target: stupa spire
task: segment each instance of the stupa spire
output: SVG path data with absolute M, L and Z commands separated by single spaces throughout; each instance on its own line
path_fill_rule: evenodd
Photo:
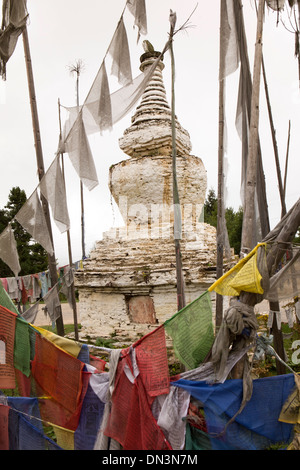
M 123 136 L 119 140 L 119 146 L 126 154 L 132 157 L 160 155 L 171 155 L 172 149 L 171 109 L 168 102 L 165 89 L 162 72 L 164 68 L 163 56 L 157 66 L 142 96 L 141 101 L 135 113 L 132 117 L 132 123 L 130 127 L 125 130 Z M 189 134 L 179 123 L 176 118 L 176 143 L 178 155 L 188 155 L 191 150 L 191 144 Z M 146 51 L 140 58 L 140 69 L 143 73 L 160 56 L 160 52 L 155 51 L 152 45 L 146 41 L 152 47 L 144 48 Z

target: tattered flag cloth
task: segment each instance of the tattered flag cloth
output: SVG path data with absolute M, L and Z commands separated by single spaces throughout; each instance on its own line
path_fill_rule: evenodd
M 111 71 L 111 73 L 117 77 L 119 83 L 124 86 L 132 82 L 132 77 L 130 55 L 127 36 L 126 30 L 124 25 L 123 16 L 120 20 L 108 50 L 109 53 L 112 57 L 113 61 Z
M 270 278 L 270 286 L 264 297 L 270 301 L 280 301 L 290 299 L 299 295 L 300 291 L 300 249 L 297 247 L 294 251 L 292 259 L 280 270 L 276 274 Z
M 4 230 L 0 236 L 0 257 L 11 269 L 15 276 L 17 276 L 21 269 L 20 267 L 19 260 L 16 243 L 13 231 L 10 224 Z
M 29 307 L 23 314 L 22 312 L 22 317 L 29 323 L 34 323 L 36 319 L 40 307 L 40 303 L 39 301 Z
M 0 389 L 15 389 L 14 355 L 14 350 L 15 330 L 17 314 L 12 312 L 6 308 L 0 305 Z
M 74 431 L 66 429 L 56 425 L 52 424 L 53 428 L 56 438 L 58 444 L 62 449 L 67 450 L 74 450 Z
M 134 17 L 135 19 L 135 26 L 137 26 L 138 30 L 138 36 L 137 40 L 139 40 L 141 34 L 146 35 L 147 33 L 147 22 L 146 9 L 145 0 L 128 0 L 126 5 L 129 10 Z
M 287 448 L 287 450 L 300 450 L 300 378 L 298 374 L 294 374 L 295 382 L 295 387 L 285 402 L 278 419 L 281 422 L 294 424 L 293 436 L 293 440 Z
M 240 61 L 239 46 L 238 48 L 237 33 L 234 12 L 233 4 L 234 0 L 221 0 L 221 14 L 220 37 L 220 62 L 219 79 L 222 80 L 232 73 L 237 70 Z
M 82 373 L 84 365 L 83 363 L 59 348 L 54 344 L 36 333 L 35 352 L 34 360 L 32 362 L 32 375 L 46 393 L 47 393 L 68 410 L 73 413 L 77 410 L 80 400 L 83 383 Z
M 37 242 L 51 255 L 53 254 L 53 246 L 50 237 L 45 217 L 41 203 L 36 189 L 31 196 L 27 200 L 20 210 L 15 216 L 15 218 L 22 226 L 33 238 Z
M 100 131 L 101 133 L 106 130 L 111 130 L 113 125 L 110 91 L 106 68 L 105 59 L 101 65 L 91 89 L 85 102 L 83 110 L 83 120 L 86 126 L 86 130 L 88 134 L 91 134 L 87 111 L 91 114 L 93 123 L 96 127 L 96 132 Z
M 67 205 L 65 186 L 62 173 L 59 162 L 59 156 L 57 155 L 53 161 L 49 168 L 41 180 L 39 186 L 41 192 L 49 203 L 52 211 L 53 218 L 59 229 L 61 233 L 67 231 L 70 227 L 70 223 Z
M 81 375 L 82 381 L 81 393 L 79 395 L 79 400 L 75 411 L 70 411 L 62 400 L 58 401 L 56 397 L 50 396 L 46 398 L 40 398 L 39 401 L 42 419 L 47 422 L 57 425 L 69 430 L 74 431 L 77 429 L 79 423 L 83 401 L 88 387 L 90 377 L 90 373 L 83 371 Z M 77 374 L 73 378 L 73 382 L 70 383 L 67 391 L 64 387 L 60 387 L 60 393 L 63 395 L 70 393 L 72 397 L 76 393 L 77 385 L 75 385 Z M 40 386 L 40 385 L 36 380 L 35 382 L 36 394 L 41 397 L 49 394 Z M 65 380 L 69 381 L 70 377 L 69 373 L 65 373 L 64 368 L 58 367 L 57 370 L 59 375 L 65 375 Z M 73 386 L 73 391 L 69 388 Z M 63 377 L 59 377 L 62 381 Z M 72 359 L 77 360 L 71 356 Z
M 3 0 L 2 9 L 2 23 L 0 33 L 0 74 L 5 81 L 6 77 L 6 64 L 14 51 L 19 37 L 22 33 L 23 29 L 26 25 L 28 14 L 26 5 L 27 1 L 25 0 Z
M 98 184 L 98 180 L 93 158 L 86 132 L 82 116 L 82 109 L 77 116 L 71 130 L 65 140 L 65 151 L 68 153 L 75 170 L 85 186 L 91 191 Z
M 10 407 L 6 405 L 0 403 L 0 450 L 9 450 L 9 425 L 8 427 L 9 421 L 9 413 Z
M 105 404 L 102 402 L 89 384 L 83 403 L 81 410 L 80 420 L 77 428 L 74 434 L 74 450 L 93 450 L 97 435 L 98 430 L 103 418 Z
M 41 333 L 41 335 L 54 344 L 59 348 L 64 351 L 77 358 L 80 352 L 81 348 L 81 346 L 79 345 L 74 341 L 70 339 L 57 335 L 54 333 L 40 327 L 35 326 L 34 328 Z
M 220 295 L 233 296 L 239 296 L 241 291 L 263 294 L 264 290 L 262 284 L 263 277 L 261 273 L 266 273 L 266 263 L 265 244 L 262 243 L 257 245 L 247 256 L 242 259 L 231 269 L 209 287 L 208 291 L 214 291 Z M 258 268 L 258 251 L 261 246 L 260 256 L 260 272 Z M 266 281 L 265 276 L 263 281 Z
M 272 10 L 279 11 L 283 9 L 284 9 L 285 0 L 267 0 L 267 3 L 268 7 L 272 9 Z
M 110 94 L 109 86 L 105 64 L 105 60 L 101 65 L 96 77 L 85 101 L 81 107 L 64 107 L 69 112 L 69 116 L 64 126 L 62 141 L 60 144 L 61 151 L 69 152 L 65 144 L 73 138 L 72 133 L 77 134 L 79 129 L 82 124 L 78 123 L 78 120 L 82 120 L 84 124 L 84 129 L 87 135 L 91 135 L 106 130 L 110 130 L 112 126 L 121 120 L 133 107 L 142 95 L 157 66 L 161 59 L 162 53 L 153 63 L 152 65 L 146 68 L 144 72 L 140 74 L 129 83 L 116 91 Z M 164 53 L 168 47 L 168 42 L 164 49 Z M 79 167 L 79 162 L 75 168 Z
M 295 381 L 295 385 L 283 406 L 281 410 L 280 415 L 278 419 L 279 421 L 294 424 L 300 424 L 300 376 L 296 374 L 294 376 Z
M 162 325 L 141 339 L 133 345 L 136 355 L 137 366 L 146 391 L 150 397 L 155 397 L 169 392 L 169 376 L 168 363 L 166 351 L 166 347 L 165 332 Z
M 214 340 L 214 335 L 212 319 L 212 308 L 211 304 L 210 293 L 207 291 L 197 299 L 189 304 L 164 323 L 164 327 L 167 333 L 172 339 L 175 353 L 180 360 L 187 368 L 192 369 L 198 366 L 204 360 L 210 349 Z
M 109 89 L 104 61 L 100 69 L 83 107 L 82 113 L 87 135 L 91 135 L 101 131 L 111 129 L 113 125 L 120 121 L 131 110 L 142 95 L 161 57 L 159 57 L 152 65 L 146 69 L 144 73 L 139 74 L 132 82 L 114 92 L 109 95 Z M 75 108 L 67 108 L 74 116 Z M 69 123 L 67 129 L 71 127 Z M 72 127 L 70 132 L 73 132 Z
M 29 329 L 30 327 L 26 320 L 25 320 L 19 315 L 16 320 L 15 336 L 14 359 L 14 367 L 24 374 L 27 377 L 29 377 L 31 372 L 30 363 L 31 355 L 30 336 Z
M 162 430 L 173 450 L 179 450 L 184 449 L 186 422 L 184 420 L 187 414 L 190 402 L 190 394 L 184 390 L 177 387 L 170 386 L 170 392 L 166 395 L 157 397 L 152 406 L 152 412 L 156 420 L 158 425 Z
M 62 285 L 60 291 L 62 293 L 66 296 L 68 302 L 71 308 L 73 308 L 73 305 L 72 286 L 74 283 L 74 274 L 73 269 L 69 266 L 66 273 L 65 274 L 62 279 Z
M 9 421 L 9 450 L 61 450 L 61 448 L 53 441 L 44 434 L 43 424 L 41 418 L 39 407 L 39 401 L 37 398 L 21 397 L 8 397 L 8 404 L 10 408 Z
M 121 444 L 124 450 L 170 450 L 171 447 L 158 425 L 151 411 L 151 406 L 155 397 L 169 392 L 169 377 L 166 352 L 165 333 L 163 328 L 159 327 L 136 343 L 133 347 L 123 351 L 117 370 L 112 397 L 112 404 L 107 426 L 103 433 Z
M 47 313 L 48 313 L 52 322 L 54 322 L 60 317 L 61 313 L 59 309 L 59 308 L 61 304 L 60 303 L 58 291 L 58 285 L 56 284 L 43 298 L 46 304 L 47 309 Z
M 288 443 L 291 438 L 293 428 L 291 424 L 280 422 L 278 420 L 282 407 L 294 386 L 294 374 L 287 374 L 283 375 L 261 378 L 253 381 L 253 395 L 241 413 L 232 421 L 240 406 L 243 396 L 243 379 L 228 380 L 223 384 L 217 384 L 213 385 L 202 382 L 188 381 L 181 379 L 172 384 L 178 386 L 189 392 L 194 398 L 201 402 L 204 410 L 209 439 L 213 450 L 262 450 L 276 443 Z M 230 420 L 230 425 L 225 427 Z
M 0 305 L 17 314 L 19 313 L 16 307 L 16 306 L 11 299 L 7 291 L 4 287 L 1 281 L 0 284 Z

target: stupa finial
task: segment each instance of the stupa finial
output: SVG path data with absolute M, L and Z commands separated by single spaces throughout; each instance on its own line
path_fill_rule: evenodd
M 152 155 L 171 155 L 172 149 L 171 110 L 167 98 L 163 80 L 162 72 L 164 68 L 163 55 L 159 61 L 153 74 L 144 92 L 140 103 L 131 119 L 132 123 L 130 127 L 125 130 L 123 136 L 119 140 L 119 146 L 126 154 L 132 157 Z M 155 50 L 153 46 L 148 40 L 143 40 L 143 46 L 144 52 L 140 58 L 140 70 L 143 71 L 152 65 L 157 58 L 161 56 L 161 53 Z M 176 117 L 176 130 L 177 150 L 179 155 L 188 155 L 191 149 L 191 145 L 188 132 L 182 128 Z
M 142 43 L 143 48 L 146 53 L 149 52 L 154 52 L 155 50 L 153 46 L 150 42 L 151 41 L 146 40 L 145 39 Z

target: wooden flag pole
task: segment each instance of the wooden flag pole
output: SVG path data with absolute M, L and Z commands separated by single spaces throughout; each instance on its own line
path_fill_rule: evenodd
M 249 253 L 254 246 L 253 232 L 255 221 L 255 201 L 256 183 L 257 161 L 258 139 L 259 109 L 259 99 L 262 57 L 262 47 L 263 23 L 265 0 L 259 0 L 257 22 L 257 26 L 255 50 L 254 65 L 253 80 L 251 104 L 250 132 L 249 145 L 249 150 L 247 168 L 245 195 L 245 202 L 243 222 L 241 248 L 242 253 Z
M 217 205 L 218 209 L 217 216 L 217 256 L 216 279 L 219 279 L 223 274 L 224 240 L 225 242 L 224 225 L 225 214 L 224 207 L 224 95 L 225 79 L 221 79 L 219 82 L 219 136 L 218 159 L 218 194 Z M 221 326 L 223 315 L 223 296 L 216 293 L 216 315 L 215 322 L 217 329 Z
M 176 14 L 171 11 L 170 18 L 170 51 L 171 59 L 172 81 L 171 103 L 172 119 L 172 159 L 173 181 L 173 195 L 174 217 L 174 222 L 176 223 L 177 212 L 176 209 L 180 209 L 180 203 L 177 184 L 176 163 L 177 152 L 176 145 L 176 135 L 175 112 L 175 89 L 174 85 L 175 79 L 175 64 L 173 46 L 173 38 L 176 19 Z M 175 240 L 176 270 L 177 284 L 177 299 L 178 311 L 185 307 L 185 302 L 184 281 L 182 269 L 182 260 L 181 255 L 180 240 L 176 233 Z
M 275 160 L 277 173 L 278 182 L 280 198 L 281 202 L 281 218 L 286 214 L 286 207 L 284 191 L 282 179 L 281 174 L 279 158 L 278 149 L 276 138 L 276 133 L 273 120 L 269 95 L 266 74 L 265 67 L 263 57 L 262 60 L 262 68 L 264 83 L 266 97 L 268 113 L 269 117 L 271 132 L 273 144 Z
M 75 340 L 79 341 L 78 326 L 77 308 L 76 301 L 75 292 L 75 288 L 74 281 L 70 287 L 71 289 L 71 295 L 73 314 L 74 326 Z M 68 252 L 69 260 L 69 265 L 70 269 L 73 269 L 72 249 L 71 244 L 70 231 L 68 228 L 67 233 Z M 60 104 L 60 100 L 58 100 L 59 121 L 60 137 L 60 144 L 62 141 L 62 128 L 61 123 Z M 65 177 L 64 166 L 64 156 L 62 151 L 61 153 L 62 171 L 64 184 L 66 189 Z
M 219 108 L 218 139 L 218 185 L 217 208 L 217 254 L 216 277 L 218 280 L 223 274 L 223 264 L 225 235 L 223 230 L 224 226 L 225 211 L 224 210 L 224 132 L 225 120 L 224 107 L 225 85 L 225 78 L 221 77 L 219 79 Z M 216 294 L 216 301 L 215 324 L 217 329 L 221 326 L 223 315 L 223 296 L 219 294 Z M 222 22 L 222 4 L 220 10 L 220 25 Z M 221 43 L 220 45 L 220 52 L 221 50 Z
M 81 180 L 80 181 L 80 188 L 81 210 L 81 235 L 82 255 L 82 259 L 86 259 L 85 244 L 85 220 L 84 201 L 83 184 Z M 81 60 L 78 60 L 74 65 L 70 66 L 70 73 L 76 73 L 76 102 L 79 113 L 79 78 L 82 68 L 83 64 Z
M 288 168 L 288 166 L 289 151 L 290 141 L 291 122 L 289 119 L 288 134 L 287 142 L 286 157 L 285 164 L 284 181 L 283 186 L 284 198 L 286 194 L 287 170 Z
M 24 50 L 26 65 L 27 75 L 31 110 L 36 154 L 36 156 L 39 181 L 42 179 L 45 173 L 39 123 L 35 90 L 32 66 L 30 50 L 27 29 L 25 26 L 22 33 Z M 51 256 L 48 252 L 48 261 L 52 287 L 58 283 L 58 277 L 56 265 L 55 251 Z M 41 200 L 51 241 L 54 249 L 53 238 L 50 215 L 48 202 L 42 194 L 41 196 Z M 56 322 L 58 336 L 64 336 L 64 328 L 61 308 L 61 304 L 57 309 L 59 309 L 59 316 Z

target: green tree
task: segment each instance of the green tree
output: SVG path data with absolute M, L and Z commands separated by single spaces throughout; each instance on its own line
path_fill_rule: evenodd
M 231 207 L 225 210 L 225 216 L 230 246 L 234 249 L 235 254 L 239 254 L 240 252 L 242 232 L 243 216 L 243 210 L 241 206 L 236 213 Z
M 10 221 L 14 232 L 21 269 L 19 275 L 24 275 L 31 274 L 43 271 L 48 268 L 48 257 L 47 253 L 42 246 L 34 241 L 31 236 L 14 218 L 21 208 L 27 199 L 25 191 L 20 189 L 19 187 L 13 187 L 9 194 L 7 203 L 3 210 L 0 210 L 0 230 L 2 232 Z M 0 259 L 0 277 L 12 277 L 14 275 L 8 266 Z
M 230 207 L 225 209 L 225 216 L 230 246 L 233 248 L 236 254 L 239 254 L 240 250 L 242 229 L 243 217 L 243 210 L 241 206 L 236 213 L 233 208 Z M 212 187 L 208 192 L 206 200 L 204 204 L 204 221 L 212 226 L 217 227 L 217 217 L 218 207 L 217 198 L 215 192 Z
M 204 204 L 204 222 L 215 227 L 217 227 L 217 198 L 215 192 L 213 188 L 211 188 L 208 192 L 207 197 Z

